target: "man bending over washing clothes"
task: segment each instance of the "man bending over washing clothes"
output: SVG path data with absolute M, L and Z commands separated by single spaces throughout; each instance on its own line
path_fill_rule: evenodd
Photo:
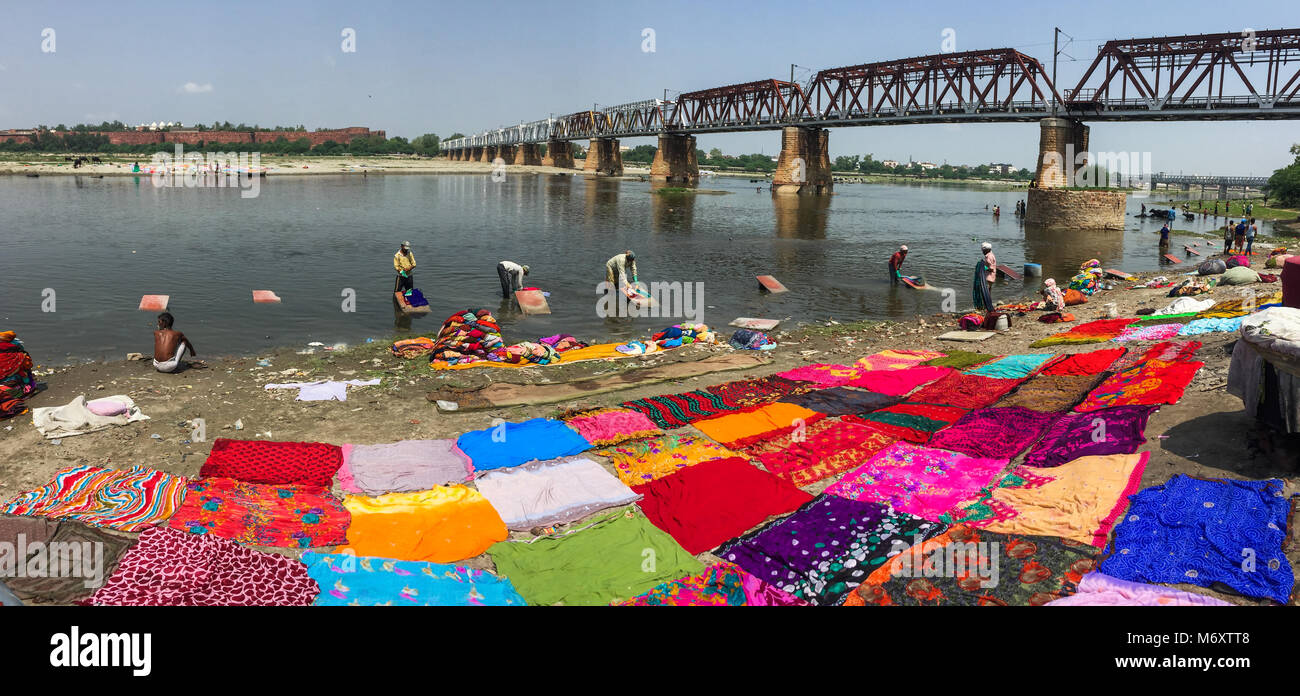
M 523 278 L 529 274 L 529 265 L 521 265 L 511 261 L 505 260 L 498 263 L 497 270 L 501 285 L 501 290 L 504 298 L 508 299 L 513 296 L 514 292 L 522 288 Z
M 609 259 L 606 264 L 606 281 L 615 287 L 622 287 L 637 282 L 637 271 L 634 254 L 630 249 Z
M 174 317 L 169 312 L 164 312 L 157 317 L 158 329 L 154 333 L 155 344 L 153 364 L 159 372 L 168 373 L 175 372 L 181 363 L 184 353 L 188 350 L 191 356 L 197 355 L 188 338 L 182 333 L 173 329 Z

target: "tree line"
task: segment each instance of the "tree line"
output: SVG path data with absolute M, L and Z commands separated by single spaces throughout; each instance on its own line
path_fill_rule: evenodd
M 325 141 L 313 147 L 309 139 L 294 134 L 307 131 L 294 129 L 277 129 L 285 133 L 271 141 L 252 144 L 204 142 L 189 146 L 196 149 L 228 150 L 251 144 L 261 153 L 293 155 L 370 155 L 405 154 L 431 157 L 439 154 L 441 139 L 434 133 L 425 134 L 411 140 L 401 137 L 385 138 L 381 136 L 357 137 L 348 142 Z M 0 152 L 55 152 L 149 154 L 172 145 L 168 143 L 125 144 L 111 144 L 109 136 L 91 131 L 99 128 L 80 125 L 71 129 L 41 129 L 36 133 L 34 141 L 0 141 Z M 464 136 L 454 133 L 453 138 Z M 237 126 L 228 130 L 240 130 Z M 216 130 L 227 130 L 224 126 Z

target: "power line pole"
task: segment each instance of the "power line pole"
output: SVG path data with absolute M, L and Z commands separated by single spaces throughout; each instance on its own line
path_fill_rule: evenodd
M 1054 45 L 1052 74 L 1053 100 L 1052 113 L 1054 117 L 1058 115 L 1058 100 L 1059 92 L 1056 87 L 1057 81 L 1057 58 L 1059 54 L 1059 49 L 1058 44 L 1060 31 L 1059 27 L 1054 27 Z

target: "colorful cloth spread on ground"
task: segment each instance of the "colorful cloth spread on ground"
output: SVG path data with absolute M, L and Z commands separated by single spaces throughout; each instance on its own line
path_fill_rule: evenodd
M 457 448 L 470 458 L 474 473 L 519 465 L 529 461 L 553 459 L 578 454 L 590 449 L 591 445 L 575 430 L 560 421 L 543 418 L 537 418 L 517 423 L 508 422 L 481 430 L 471 431 L 461 434 L 456 441 Z
M 779 436 L 792 429 L 800 428 L 824 418 L 825 414 L 814 411 L 792 403 L 776 402 L 745 411 L 697 421 L 695 427 L 714 440 L 732 449 L 744 448 L 759 442 Z
M 509 533 L 499 514 L 482 494 L 465 486 L 457 485 L 413 493 L 393 493 L 375 497 L 346 496 L 343 503 L 352 516 L 347 545 L 335 548 L 334 552 L 406 560 L 448 563 L 479 555 L 495 542 L 505 539 Z
M 1232 318 L 1210 318 L 1196 319 L 1182 326 L 1177 335 L 1182 336 L 1188 336 L 1219 332 L 1234 332 L 1240 330 L 1244 316 Z
M 1112 367 L 1112 372 L 1119 373 L 1143 365 L 1159 366 L 1163 364 L 1191 362 L 1196 352 L 1203 344 L 1198 341 L 1165 341 L 1152 346 L 1142 353 L 1131 352 L 1127 354 Z
M 756 577 L 798 598 L 817 605 L 837 604 L 878 566 L 910 545 L 944 531 L 945 526 L 905 513 L 896 513 L 880 503 L 855 501 L 831 495 L 820 495 L 792 514 L 746 535 L 717 553 L 718 557 L 736 564 Z
M 1021 385 L 1013 392 L 997 402 L 997 406 L 1002 407 L 1016 406 L 1046 413 L 1060 413 L 1068 411 L 1083 400 L 1103 379 L 1103 375 L 1047 375 L 1039 374 Z
M 1277 292 L 1270 296 L 1252 297 L 1221 301 L 1209 309 L 1198 313 L 1196 318 L 1230 318 L 1247 315 L 1265 305 L 1283 301 L 1282 292 Z
M 1116 342 L 1137 341 L 1161 341 L 1177 336 L 1184 325 L 1177 323 L 1162 323 L 1127 327 L 1117 336 L 1112 340 Z
M 1076 594 L 1049 602 L 1047 606 L 1232 606 L 1227 602 L 1211 597 L 1186 592 L 1163 586 L 1132 582 L 1116 578 L 1094 570 L 1085 576 L 1078 584 Z
M 626 441 L 662 435 L 662 430 L 642 413 L 626 409 L 610 408 L 583 413 L 566 421 L 567 425 L 574 429 L 593 446 L 604 446 L 615 445 Z
M 800 440 L 791 435 L 767 442 L 750 450 L 749 454 L 756 457 L 768 471 L 796 486 L 805 486 L 856 467 L 898 439 L 882 432 L 876 425 L 825 420 L 808 426 Z
M 920 366 L 902 369 L 886 370 L 882 369 L 866 371 L 847 382 L 847 386 L 856 387 L 887 395 L 902 396 L 921 386 L 935 381 L 953 372 L 952 368 L 932 366 Z
M 684 393 L 651 397 L 625 402 L 621 406 L 642 412 L 660 427 L 666 429 L 680 427 L 701 419 L 741 409 L 741 405 L 722 396 L 702 391 L 693 391 Z
M 963 370 L 983 364 L 1000 357 L 995 355 L 957 350 L 948 352 L 946 357 L 930 359 L 920 365 L 951 367 L 958 370 Z
M 800 367 L 776 374 L 787 379 L 811 383 L 816 388 L 826 388 L 844 386 L 864 372 L 860 368 L 838 364 L 823 364 L 819 363 Z
M 261 552 L 217 536 L 190 534 L 166 527 L 148 527 L 141 533 L 137 543 L 128 550 L 105 585 L 81 603 L 86 605 L 139 606 L 309 606 L 317 596 L 319 588 L 300 561 L 278 554 Z
M 932 351 L 925 351 L 898 349 L 887 349 L 855 361 L 854 366 L 862 370 L 898 370 L 913 367 L 928 361 L 945 357 L 944 353 Z
M 1005 485 L 993 489 L 983 503 L 996 510 L 995 517 L 976 525 L 994 532 L 1062 537 L 1101 548 L 1105 546 L 1111 530 L 1128 505 L 1128 496 L 1137 491 L 1150 454 L 1149 453 L 1080 457 L 1041 475 L 1018 480 L 1019 485 Z
M 521 606 L 526 603 L 515 591 L 509 580 L 495 576 L 483 570 L 451 565 L 373 557 L 360 557 L 343 554 L 326 554 L 308 551 L 301 558 L 310 576 L 321 588 L 315 602 L 316 606 Z
M 489 472 L 475 481 L 476 487 L 498 512 L 509 529 L 522 530 L 573 522 L 602 509 L 630 504 L 640 496 L 590 458 L 576 458 L 529 463 L 513 469 Z
M 636 596 L 661 584 L 700 573 L 704 567 L 665 532 L 656 528 L 636 507 L 607 514 L 586 527 L 562 536 L 539 537 L 531 542 L 506 542 L 495 544 L 488 550 L 499 574 L 509 578 L 518 592 L 532 605 L 602 605 Z
M 1254 481 L 1197 479 L 1179 473 L 1164 484 L 1143 490 L 1130 497 L 1130 507 L 1117 528 L 1110 550 L 1098 569 L 1122 580 L 1152 583 L 1186 583 L 1207 587 L 1220 583 L 1247 597 L 1267 598 L 1287 604 L 1294 585 L 1293 570 L 1282 548 L 1287 539 L 1290 503 L 1283 495 L 1284 483 L 1279 479 Z
M 1063 355 L 1046 365 L 1039 373 L 1039 377 L 1048 376 L 1062 376 L 1097 375 L 1109 370 L 1116 361 L 1125 355 L 1128 349 L 1120 347 Z
M 842 416 L 842 420 L 846 422 L 869 424 L 894 439 L 899 439 L 919 444 L 926 444 L 934 433 L 959 419 L 967 413 L 967 409 L 940 405 L 906 402 L 867 414 Z
M 991 405 L 1022 382 L 1022 379 L 1003 379 L 955 372 L 923 388 L 909 397 L 909 402 L 952 406 L 972 410 Z
M 454 439 L 438 440 L 411 440 L 379 445 L 346 445 L 342 446 L 344 462 L 338 473 L 338 482 L 343 491 L 354 494 L 381 495 L 385 493 L 424 490 L 447 483 L 468 480 L 472 469 L 469 458 L 456 447 Z
M 425 337 L 414 337 L 416 338 L 405 339 L 394 342 L 390 347 L 390 351 L 393 355 L 407 359 L 413 359 L 430 353 L 436 348 L 434 340 Z
M 691 554 L 703 553 L 747 531 L 772 516 L 788 513 L 811 500 L 812 496 L 770 473 L 760 470 L 741 457 L 704 462 L 632 489 L 643 497 L 638 504 L 651 522 L 668 533 Z
M 1004 469 L 1009 460 L 973 457 L 954 452 L 899 442 L 888 447 L 826 489 L 824 493 L 854 500 L 884 503 L 897 510 L 933 520 L 982 489 Z
M 667 435 L 662 437 L 649 440 L 625 443 L 617 447 L 601 450 L 595 453 L 610 458 L 621 481 L 630 486 L 644 484 L 700 462 L 715 459 L 735 457 L 736 453 L 723 446 L 700 437 L 687 435 Z
M 1036 467 L 1056 467 L 1083 456 L 1135 453 L 1146 441 L 1145 430 L 1149 416 L 1158 409 L 1154 406 L 1120 406 L 1083 413 L 1066 414 L 1051 425 L 1025 459 L 1025 464 Z
M 36 392 L 36 383 L 33 372 L 33 362 L 30 356 L 12 331 L 0 332 L 0 420 L 26 412 L 24 400 Z
M 252 546 L 304 548 L 339 544 L 346 542 L 350 516 L 343 506 L 326 488 L 294 485 L 271 486 L 251 483 L 225 478 L 203 478 L 190 481 L 184 503 L 168 521 L 170 527 L 196 534 L 216 535 Z
M 1119 318 L 1093 321 L 1075 326 L 1065 332 L 1054 334 L 1030 344 L 1031 348 L 1065 344 L 1082 344 L 1104 342 L 1109 341 L 1119 335 L 1124 328 L 1136 321 L 1132 318 Z
M 787 379 L 778 375 L 771 375 L 760 378 L 734 381 L 706 387 L 704 391 L 721 396 L 728 402 L 744 407 L 772 402 L 794 394 L 801 394 L 811 391 L 813 387 L 810 383 Z
M 116 567 L 121 557 L 135 540 L 111 534 L 76 522 L 55 522 L 44 518 L 0 515 L 0 544 L 9 544 L 7 552 L 0 545 L 0 577 L 9 591 L 28 604 L 68 604 L 87 596 L 99 588 Z
M 1096 566 L 1094 547 L 1052 537 L 1008 535 L 956 526 L 947 533 L 908 549 L 875 572 L 846 599 L 844 606 L 880 605 L 885 606 L 1039 606 L 1074 593 L 1081 579 Z
M 929 442 L 930 447 L 946 449 L 971 456 L 1007 460 L 1014 458 L 1031 445 L 1058 416 L 1053 413 L 1044 413 L 1020 407 L 985 408 L 969 413 L 948 427 L 935 434 Z
M 830 416 L 870 412 L 896 404 L 899 400 L 897 397 L 844 387 L 839 387 L 823 390 L 814 390 L 804 394 L 785 396 L 781 401 L 798 405 Z
M 86 465 L 71 467 L 57 471 L 50 483 L 41 488 L 17 494 L 2 511 L 10 514 L 72 519 L 89 525 L 107 527 L 129 532 L 137 531 L 146 526 L 163 522 L 174 514 L 185 498 L 187 478 L 160 471 L 138 467 L 128 470 L 117 470 Z
M 1079 412 L 1089 412 L 1117 406 L 1172 404 L 1177 403 L 1197 372 L 1205 364 L 1201 362 L 1186 362 L 1166 363 L 1155 361 L 1134 367 L 1109 377 L 1093 390 L 1075 410 Z
M 1032 374 L 1044 364 L 1054 358 L 1054 354 L 1046 353 L 1028 354 L 1008 355 L 965 372 L 969 375 L 978 375 L 1002 379 L 1023 379 Z
M 343 464 L 342 449 L 337 445 L 309 442 L 248 441 L 218 438 L 213 442 L 210 454 L 200 470 L 200 476 L 230 478 L 253 483 L 272 485 L 296 484 L 329 488 L 333 483 L 333 477 Z
M 802 606 L 806 603 L 758 579 L 731 563 L 721 562 L 709 566 L 701 573 L 655 586 L 649 591 L 628 600 L 612 602 L 620 606 Z

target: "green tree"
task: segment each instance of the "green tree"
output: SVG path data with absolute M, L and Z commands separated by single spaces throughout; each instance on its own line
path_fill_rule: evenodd
M 1271 175 L 1264 188 L 1265 194 L 1270 198 L 1276 199 L 1276 205 L 1283 207 L 1295 207 L 1300 206 L 1300 144 L 1295 144 L 1290 149 L 1291 154 L 1296 155 L 1296 160 L 1290 165 L 1277 170 Z
M 415 153 L 424 156 L 432 157 L 440 153 L 440 138 L 435 134 L 429 133 L 420 136 L 412 140 L 410 144 L 414 149 Z

